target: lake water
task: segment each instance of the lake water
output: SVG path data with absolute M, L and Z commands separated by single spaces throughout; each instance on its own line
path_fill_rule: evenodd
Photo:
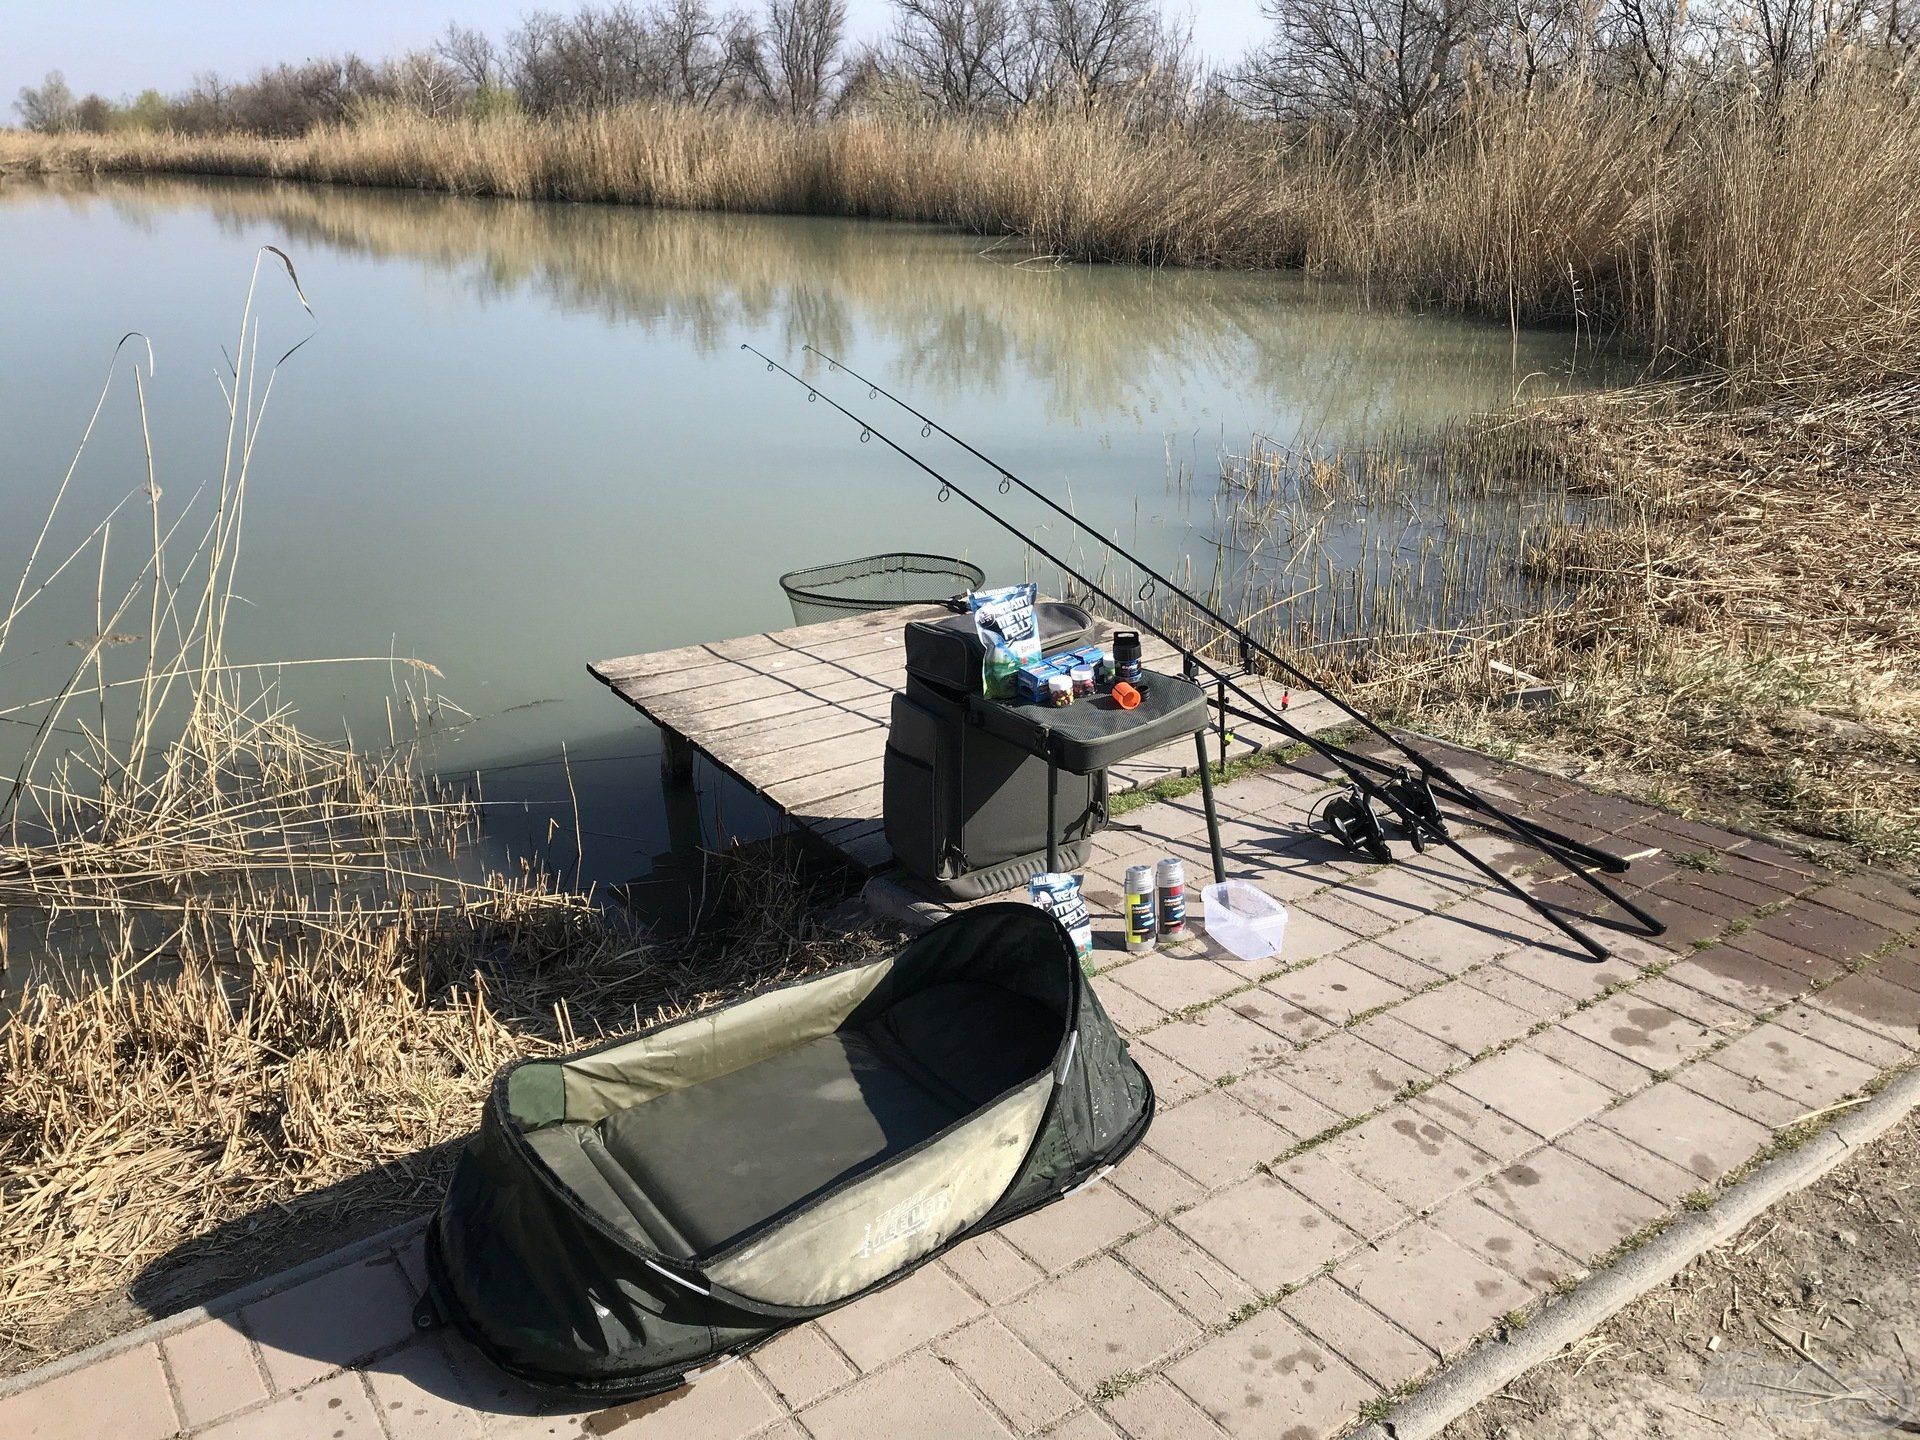
M 1220 456 L 1259 434 L 1343 446 L 1618 374 L 1563 332 L 1526 332 L 1368 307 L 1357 292 L 1296 277 L 1050 265 L 1013 246 L 926 228 L 827 219 L 670 214 L 245 182 L 129 179 L 95 184 L 0 183 L 0 573 L 11 590 L 123 333 L 143 331 L 157 356 L 147 395 L 161 487 L 179 497 L 217 475 L 226 415 L 218 383 L 260 245 L 288 253 L 317 319 L 310 322 L 284 280 L 264 272 L 258 310 L 265 359 L 312 333 L 279 373 L 253 465 L 231 649 L 250 660 L 413 655 L 439 668 L 437 688 L 473 717 L 435 740 L 437 767 L 482 775 L 496 841 L 519 849 L 575 824 L 559 753 L 569 755 L 585 836 L 583 874 L 608 881 L 647 873 L 672 851 L 765 827 L 761 812 L 709 773 L 690 797 L 660 793 L 656 737 L 584 671 L 588 661 L 792 624 L 777 576 L 791 568 L 887 550 L 968 556 L 1001 582 L 1028 573 L 1024 547 L 956 504 L 938 505 L 925 477 L 738 350 L 746 341 L 799 368 L 808 341 L 911 396 L 922 408 L 1160 565 L 1212 570 L 1211 514 Z M 57 691 L 95 627 L 96 559 L 87 559 L 38 601 L 0 660 L 0 709 Z M 47 553 L 78 539 L 144 472 L 131 389 L 110 398 Z M 386 737 L 387 665 L 289 669 L 283 682 L 311 731 Z M 853 384 L 834 393 L 962 480 L 983 472 Z M 1081 556 L 1057 524 L 1034 534 Z M 142 558 L 130 533 L 109 564 Z

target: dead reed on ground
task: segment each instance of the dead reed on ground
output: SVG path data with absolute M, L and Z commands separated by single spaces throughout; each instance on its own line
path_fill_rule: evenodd
M 1566 764 L 1673 806 L 1825 841 L 1859 858 L 1910 865 L 1920 858 L 1920 519 L 1911 500 L 1920 466 L 1920 381 L 1908 375 L 1851 390 L 1733 398 L 1724 383 L 1674 385 L 1559 399 L 1354 458 L 1268 448 L 1227 466 L 1234 524 L 1286 547 L 1275 581 L 1255 580 L 1241 606 L 1291 642 L 1313 668 L 1381 714 L 1493 748 Z M 1337 531 L 1340 506 L 1362 490 L 1419 516 L 1418 538 L 1388 533 L 1356 559 Z M 1519 707 L 1516 671 L 1559 687 L 1558 704 Z M 1505 492 L 1532 497 L 1526 517 L 1486 502 Z M 1412 473 L 1426 477 L 1417 488 L 1391 488 Z
M 403 742 L 370 753 L 306 736 L 274 692 L 270 668 L 233 662 L 225 638 L 248 474 L 277 366 L 261 348 L 251 296 L 227 380 L 230 432 L 223 471 L 202 500 L 168 514 L 151 469 L 114 513 L 138 515 L 143 542 L 125 588 L 97 587 L 100 630 L 59 695 L 9 709 L 30 734 L 0 819 L 0 962 L 31 971 L 17 1005 L 0 1019 L 0 1370 L 17 1368 L 60 1346 L 76 1313 L 123 1290 L 152 1262 L 200 1242 L 259 1259 L 302 1224 L 336 1230 L 358 1213 L 422 1207 L 434 1196 L 446 1157 L 433 1149 L 471 1130 L 490 1079 L 509 1060 L 576 1045 L 843 957 L 861 943 L 804 944 L 780 910 L 794 895 L 773 872 L 733 879 L 767 888 L 749 900 L 764 923 L 731 938 L 723 954 L 659 946 L 535 868 L 488 874 L 471 858 L 476 809 L 426 780 Z M 51 541 L 66 483 L 0 625 L 0 648 L 24 635 L 33 605 L 60 574 L 124 574 L 107 553 L 112 524 L 91 525 L 73 548 Z M 146 657 L 125 677 L 108 668 L 105 640 L 123 624 L 146 626 Z M 143 376 L 134 368 L 140 425 L 146 423 Z

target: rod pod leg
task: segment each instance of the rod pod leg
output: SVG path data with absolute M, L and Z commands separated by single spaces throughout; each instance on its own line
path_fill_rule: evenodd
M 1195 733 L 1198 756 L 1199 776 L 1215 883 L 1224 883 L 1226 878 L 1220 832 L 1206 743 L 1207 731 L 1203 728 Z

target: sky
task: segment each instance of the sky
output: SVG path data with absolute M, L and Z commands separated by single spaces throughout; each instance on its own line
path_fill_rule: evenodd
M 186 88 L 195 73 L 209 69 L 241 77 L 264 64 L 350 50 L 375 58 L 426 44 L 453 18 L 497 36 L 516 24 L 523 11 L 540 6 L 527 0 L 277 0 L 264 4 L 236 4 L 229 0 L 0 0 L 0 117 L 12 121 L 11 103 L 22 86 L 38 83 L 47 70 L 61 69 L 76 94 L 96 91 L 114 100 L 151 86 L 168 93 Z M 1175 8 L 1192 18 L 1197 49 L 1218 62 L 1237 58 L 1266 28 L 1255 0 L 1172 0 Z M 856 39 L 875 38 L 887 30 L 891 11 L 885 0 L 849 0 L 849 33 Z M 575 0 L 547 0 L 546 8 L 571 10 Z

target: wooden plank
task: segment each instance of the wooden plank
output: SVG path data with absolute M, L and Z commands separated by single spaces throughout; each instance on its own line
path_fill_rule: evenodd
M 796 813 L 796 818 L 806 819 L 800 813 L 803 809 L 809 814 L 820 813 L 821 803 L 870 787 L 876 759 L 870 759 L 768 786 L 764 793 L 780 808 Z
M 780 649 L 830 644 L 876 631 L 898 630 L 912 620 L 939 618 L 951 612 L 940 606 L 905 606 L 811 626 L 804 626 L 592 662 L 588 670 L 610 685 L 622 680 L 638 680 L 687 667 L 727 660 L 738 660 Z
M 875 832 L 864 836 L 844 846 L 836 846 L 857 865 L 868 871 L 877 870 L 891 863 L 893 856 L 884 834 Z
M 834 838 L 842 831 L 853 827 L 882 823 L 883 786 L 878 783 L 836 798 L 836 805 L 852 812 L 845 818 L 821 820 L 816 827 L 823 836 L 830 839 Z
M 809 829 L 822 834 L 849 823 L 871 820 L 877 816 L 879 802 L 871 796 L 877 793 L 877 787 L 867 786 L 824 798 L 806 806 L 803 812 L 792 814 L 790 818 Z
M 818 650 L 780 646 L 765 653 L 742 659 L 716 659 L 675 672 L 662 673 L 618 683 L 623 693 L 634 696 L 668 693 L 688 694 L 751 675 L 783 676 L 820 666 L 834 665 L 848 673 L 871 674 L 891 672 L 904 674 L 904 647 L 897 638 L 865 636 L 845 640 Z
M 819 675 L 800 680 L 776 676 L 749 676 L 717 686 L 708 686 L 690 696 L 668 694 L 651 698 L 640 707 L 681 728 L 699 716 L 725 712 L 735 705 L 785 694 L 798 694 L 819 701 L 844 700 L 889 693 L 893 688 L 882 681 L 825 670 Z
M 798 741 L 792 746 L 753 758 L 739 764 L 740 771 L 756 785 L 769 791 L 782 783 L 855 765 L 878 765 L 883 754 L 887 733 L 885 727 L 869 726 L 853 733 L 811 741 Z
M 885 722 L 853 711 L 827 707 L 817 707 L 788 718 L 778 725 L 759 724 L 747 726 L 736 735 L 733 731 L 707 732 L 703 737 L 717 748 L 723 748 L 730 757 L 742 763 L 814 743 L 876 727 L 884 734 Z
M 714 658 L 706 645 L 693 645 L 664 651 L 650 652 L 592 662 L 587 666 L 590 672 L 607 684 L 617 686 L 688 667 L 712 663 Z
M 855 702 L 838 700 L 818 694 L 794 691 L 731 706 L 719 713 L 709 712 L 701 717 L 697 728 L 702 736 L 723 744 L 721 737 L 738 732 L 762 727 L 767 721 L 796 717 L 805 712 L 850 709 Z M 862 696 L 857 703 L 861 705 L 875 703 L 875 697 Z M 650 711 L 647 705 L 637 705 L 644 712 Z

